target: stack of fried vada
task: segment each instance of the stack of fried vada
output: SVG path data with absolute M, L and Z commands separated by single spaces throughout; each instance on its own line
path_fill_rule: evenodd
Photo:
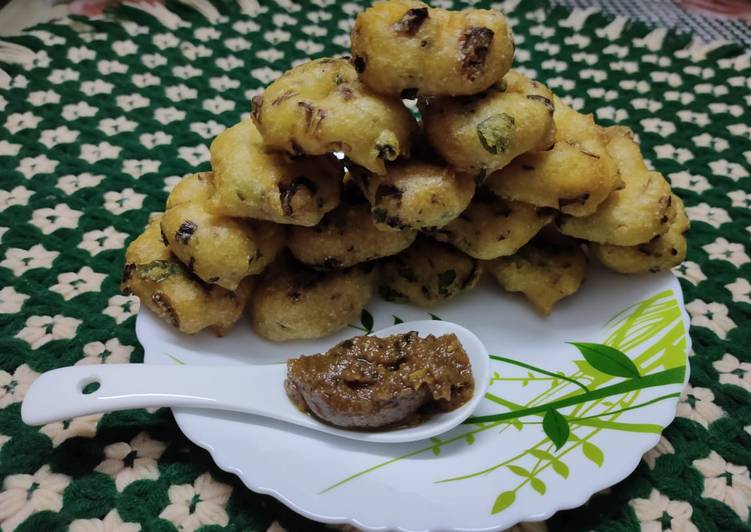
M 122 289 L 139 296 L 146 306 L 182 332 L 191 334 L 207 328 L 221 335 L 230 329 L 247 307 L 255 333 L 274 341 L 321 337 L 348 326 L 374 295 L 424 306 L 436 305 L 474 287 L 485 273 L 506 291 L 523 293 L 539 313 L 548 314 L 559 300 L 575 293 L 583 282 L 590 257 L 619 273 L 657 272 L 676 266 L 685 258 L 688 222 L 681 202 L 662 175 L 647 167 L 633 134 L 623 126 L 602 127 L 564 103 L 543 84 L 512 69 L 514 42 L 506 18 L 496 10 L 469 9 L 457 12 L 434 8 L 416 0 L 385 0 L 359 14 L 351 35 L 352 57 L 316 59 L 290 69 L 253 99 L 251 117 L 223 131 L 211 144 L 211 171 L 187 176 L 171 191 L 164 210 L 128 248 Z M 402 100 L 417 99 L 419 122 Z

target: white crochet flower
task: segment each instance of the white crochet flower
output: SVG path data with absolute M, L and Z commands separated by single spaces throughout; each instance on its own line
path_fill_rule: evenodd
M 634 499 L 629 502 L 640 522 L 642 532 L 700 532 L 691 520 L 693 510 L 690 504 L 684 501 L 673 501 L 653 488 L 648 499 Z M 663 521 L 666 515 L 669 522 L 668 528 L 663 528 Z
M 742 302 L 751 304 L 751 284 L 746 278 L 740 277 L 732 283 L 725 285 L 725 288 L 728 289 L 731 293 L 733 301 Z
M 94 80 L 88 80 L 81 83 L 80 88 L 83 93 L 88 96 L 94 96 L 98 94 L 110 94 L 114 87 L 114 85 L 101 79 Z
M 124 132 L 131 132 L 135 130 L 138 124 L 137 122 L 130 120 L 123 116 L 120 116 L 116 118 L 106 118 L 100 121 L 98 126 L 100 130 L 108 136 L 112 136 Z M 118 155 L 120 151 L 120 148 L 118 148 Z
M 52 441 L 53 447 L 57 447 L 66 440 L 75 437 L 92 438 L 96 435 L 97 425 L 103 414 L 100 413 L 51 423 L 40 428 L 40 432 L 48 436 Z
M 33 211 L 32 216 L 31 223 L 39 227 L 43 234 L 50 234 L 62 228 L 66 228 L 73 229 L 78 227 L 78 221 L 83 212 L 74 210 L 65 203 L 59 203 L 53 208 L 44 208 Z
M 0 189 L 0 212 L 4 211 L 6 208 L 17 205 L 26 206 L 28 202 L 29 197 L 33 195 L 34 191 L 30 190 L 23 186 L 19 185 L 8 191 L 9 190 Z
M 694 387 L 688 384 L 677 407 L 677 416 L 686 418 L 697 422 L 706 428 L 713 422 L 725 415 L 725 413 L 719 406 L 714 403 L 714 395 L 712 391 L 706 388 L 698 387 Z
M 723 237 L 719 237 L 712 243 L 702 246 L 702 249 L 708 253 L 710 260 L 722 260 L 730 262 L 736 266 L 740 266 L 751 261 L 748 255 L 746 254 L 744 245 L 739 243 L 730 242 Z
M 63 504 L 63 492 L 70 482 L 70 477 L 60 474 L 55 474 L 50 471 L 49 465 L 45 465 L 32 475 L 24 474 L 8 475 L 3 482 L 3 490 L 0 494 L 0 525 L 4 531 L 12 531 L 32 514 L 44 511 L 61 511 Z
M 702 497 L 715 499 L 724 503 L 735 511 L 744 523 L 749 519 L 749 506 L 751 506 L 751 481 L 748 468 L 742 465 L 738 465 L 725 461 L 716 451 L 712 450 L 707 458 L 694 460 L 693 466 L 705 476 Z
M 116 215 L 118 215 L 129 210 L 141 209 L 146 194 L 137 193 L 131 188 L 126 188 L 121 191 L 107 191 L 104 195 L 104 208 Z
M 741 165 L 735 162 L 731 162 L 724 159 L 709 162 L 710 168 L 714 174 L 731 178 L 735 181 L 749 176 L 748 170 Z
M 59 84 L 70 81 L 78 81 L 79 77 L 79 72 L 68 67 L 64 69 L 58 69 L 52 70 L 50 74 L 47 79 L 51 83 L 55 84 Z
M 206 139 L 213 138 L 223 131 L 224 131 L 225 127 L 224 125 L 219 123 L 214 120 L 210 120 L 206 122 L 195 122 L 190 125 L 190 130 Z
M 703 202 L 695 206 L 685 208 L 688 217 L 692 220 L 701 221 L 709 224 L 717 228 L 722 224 L 732 221 L 726 210 L 718 207 L 713 207 L 706 203 Z
M 53 173 L 59 162 L 59 161 L 49 159 L 45 154 L 41 154 L 34 157 L 26 157 L 21 160 L 17 170 L 24 175 L 25 179 L 30 179 L 36 175 L 39 174 Z
M 20 276 L 27 271 L 36 268 L 50 268 L 54 260 L 60 254 L 56 251 L 48 251 L 40 244 L 36 244 L 29 249 L 25 250 L 18 248 L 9 248 L 6 252 L 5 258 L 0 262 L 0 266 L 7 268 L 13 271 L 16 276 Z
M 702 281 L 707 279 L 700 267 L 697 263 L 690 261 L 685 261 L 671 270 L 674 274 L 687 280 L 696 286 Z
M 165 95 L 171 100 L 175 102 L 190 99 L 195 99 L 198 94 L 197 90 L 186 85 L 181 83 L 177 85 L 168 87 L 165 90 Z
M 728 316 L 728 308 L 723 304 L 716 302 L 707 303 L 700 299 L 695 299 L 685 306 L 690 315 L 692 325 L 707 327 L 717 334 L 720 338 L 725 339 L 729 331 L 733 330 L 736 326 L 735 322 Z
M 101 230 L 95 230 L 85 233 L 81 242 L 78 247 L 87 251 L 93 256 L 103 251 L 113 249 L 121 249 L 124 245 L 126 239 L 128 235 L 117 231 L 111 226 Z
M 210 161 L 210 153 L 208 147 L 204 144 L 191 147 L 182 147 L 178 148 L 178 156 L 192 166 L 197 166 L 204 162 Z
M 39 106 L 49 104 L 55 104 L 59 103 L 60 99 L 60 95 L 56 92 L 52 90 L 36 91 L 30 92 L 26 100 L 31 104 L 35 106 Z
M 79 131 L 74 131 L 63 125 L 51 130 L 46 130 L 41 133 L 39 142 L 49 149 L 59 144 L 70 143 L 74 142 L 79 135 Z
M 120 442 L 109 445 L 104 448 L 105 460 L 95 467 L 95 471 L 107 474 L 114 479 L 117 490 L 121 491 L 134 481 L 147 479 L 154 480 L 159 479 L 159 471 L 157 461 L 166 449 L 166 444 L 160 441 L 151 439 L 147 433 L 141 432 L 132 439 L 130 443 Z
M 146 159 L 142 160 L 128 159 L 123 162 L 122 171 L 137 179 L 146 174 L 157 172 L 161 163 L 157 160 L 152 160 Z
M 674 454 L 675 450 L 670 441 L 663 435 L 662 435 L 657 445 L 643 455 L 643 460 L 646 462 L 650 469 L 654 469 L 658 457 L 667 454 Z
M 90 164 L 93 164 L 101 160 L 110 159 L 115 159 L 119 157 L 122 148 L 111 144 L 106 141 L 103 141 L 98 144 L 82 144 L 80 148 L 80 153 L 79 158 Z
M 22 145 L 14 143 L 7 142 L 9 141 L 2 139 L 4 140 L 0 140 L 0 156 L 8 156 L 15 157 L 19 152 Z
M 23 400 L 28 389 L 39 374 L 30 369 L 28 365 L 22 364 L 11 374 L 0 369 L 0 408 L 3 408 L 11 404 L 19 402 Z
M 175 77 L 182 79 L 186 79 L 199 76 L 203 74 L 202 70 L 191 65 L 184 65 L 180 66 L 173 67 L 172 72 Z
M 0 314 L 14 314 L 20 311 L 24 303 L 30 296 L 16 291 L 14 287 L 10 286 L 4 286 L 0 291 Z
M 688 174 L 685 170 L 680 172 L 672 173 L 668 175 L 672 186 L 676 188 L 682 188 L 696 192 L 701 193 L 711 188 L 711 186 L 708 181 L 704 176 Z
M 209 473 L 204 473 L 195 480 L 193 484 L 172 485 L 167 492 L 171 503 L 160 513 L 160 517 L 168 520 L 175 524 L 179 530 L 186 532 L 192 532 L 201 526 L 212 525 L 226 526 L 230 520 L 225 508 L 232 491 L 231 486 L 213 480 Z
M 127 112 L 136 109 L 147 107 L 150 103 L 149 99 L 137 93 L 126 95 L 119 95 L 115 98 L 117 105 Z
M 126 64 L 116 60 L 101 60 L 97 63 L 97 67 L 100 73 L 104 75 L 115 74 L 115 73 L 122 74 L 128 72 L 128 67 Z
M 91 117 L 97 114 L 98 108 L 94 107 L 83 101 L 73 104 L 68 104 L 63 107 L 61 114 L 64 119 L 68 121 L 73 121 L 79 118 Z
M 140 305 L 140 300 L 135 296 L 126 296 L 118 294 L 109 298 L 107 307 L 103 310 L 103 314 L 108 315 L 114 319 L 117 324 L 120 324 L 130 317 L 138 313 Z
M 95 292 L 100 290 L 102 282 L 106 279 L 107 275 L 95 272 L 88 266 L 84 266 L 77 272 L 68 272 L 60 273 L 57 278 L 58 283 L 50 287 L 50 291 L 60 293 L 66 301 L 71 299 L 81 294 L 89 292 Z
M 158 131 L 154 133 L 144 133 L 139 136 L 139 141 L 142 145 L 148 149 L 152 149 L 157 146 L 162 145 L 170 144 L 173 138 L 172 136 L 162 131 Z
M 96 186 L 104 179 L 104 175 L 95 175 L 87 172 L 77 175 L 66 175 L 59 178 L 56 187 L 69 195 L 83 188 L 87 188 Z
M 25 327 L 14 336 L 25 341 L 35 350 L 51 341 L 63 339 L 70 339 L 74 337 L 81 320 L 58 314 L 54 316 L 45 315 L 41 316 L 36 315 L 28 317 L 25 323 Z
M 14 134 L 25 129 L 35 129 L 41 120 L 41 118 L 28 111 L 23 113 L 14 113 L 9 115 L 5 121 L 4 126 L 9 133 Z
M 134 351 L 134 347 L 126 345 L 122 345 L 117 338 L 112 338 L 103 343 L 98 341 L 88 343 L 83 347 L 84 357 L 78 361 L 75 365 L 84 365 L 122 363 L 128 363 L 132 352 Z
M 179 110 L 174 107 L 168 107 L 166 108 L 159 108 L 155 110 L 154 116 L 156 120 L 165 125 L 174 121 L 179 120 L 183 120 L 186 115 L 185 111 Z
M 748 209 L 751 205 L 751 193 L 746 192 L 742 190 L 735 190 L 726 194 L 730 198 L 732 202 L 732 206 L 744 208 Z

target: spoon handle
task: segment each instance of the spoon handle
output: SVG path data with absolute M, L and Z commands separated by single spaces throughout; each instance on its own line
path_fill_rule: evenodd
M 188 407 L 225 410 L 255 414 L 277 419 L 300 418 L 300 413 L 287 398 L 283 388 L 287 366 L 283 364 L 231 367 L 128 364 L 108 364 L 66 367 L 46 372 L 37 378 L 27 392 L 22 407 L 22 419 L 28 425 L 39 425 L 89 414 L 136 408 L 161 407 Z

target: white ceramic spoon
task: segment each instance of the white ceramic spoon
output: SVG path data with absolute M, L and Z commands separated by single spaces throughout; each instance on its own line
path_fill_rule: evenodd
M 136 408 L 160 407 L 212 409 L 239 412 L 267 417 L 334 435 L 370 442 L 395 443 L 422 440 L 444 433 L 468 418 L 484 395 L 489 382 L 490 365 L 487 349 L 471 331 L 453 323 L 435 320 L 401 323 L 374 333 L 379 338 L 416 330 L 420 336 L 455 333 L 469 356 L 475 381 L 474 395 L 469 401 L 454 411 L 437 414 L 418 426 L 379 432 L 352 431 L 329 426 L 298 410 L 287 397 L 283 385 L 286 375 L 286 364 L 257 365 L 222 367 L 212 366 L 122 364 L 74 366 L 49 371 L 38 377 L 27 392 L 21 410 L 23 422 L 30 425 L 39 425 L 89 414 Z M 83 393 L 84 388 L 93 383 L 99 383 L 99 388 L 88 394 Z M 210 386 L 211 393 L 205 393 L 207 381 L 220 382 L 222 386 Z

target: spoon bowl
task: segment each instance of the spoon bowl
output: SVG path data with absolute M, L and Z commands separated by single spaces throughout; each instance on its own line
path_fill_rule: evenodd
M 286 395 L 283 384 L 286 377 L 286 364 L 279 364 L 223 367 L 217 366 L 117 364 L 66 367 L 43 373 L 29 388 L 21 408 L 22 420 L 29 425 L 41 425 L 83 415 L 136 408 L 165 407 L 182 407 L 233 411 L 266 417 L 334 435 L 362 441 L 384 443 L 399 443 L 415 441 L 437 436 L 460 424 L 470 416 L 484 396 L 490 379 L 490 365 L 487 349 L 472 331 L 453 323 L 434 319 L 402 323 L 374 333 L 378 338 L 415 331 L 421 336 L 455 334 L 469 357 L 475 384 L 472 399 L 451 412 L 435 414 L 419 425 L 378 432 L 359 431 L 337 428 L 323 423 L 296 408 Z M 206 382 L 221 383 L 221 386 L 206 386 Z

